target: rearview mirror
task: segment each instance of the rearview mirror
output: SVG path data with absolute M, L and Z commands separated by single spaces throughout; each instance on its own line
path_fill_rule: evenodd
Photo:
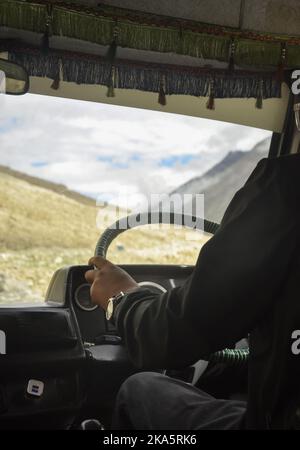
M 28 74 L 25 69 L 21 66 L 15 63 L 8 61 L 4 59 L 0 59 L 0 94 L 22 95 L 28 92 L 29 88 L 29 78 Z

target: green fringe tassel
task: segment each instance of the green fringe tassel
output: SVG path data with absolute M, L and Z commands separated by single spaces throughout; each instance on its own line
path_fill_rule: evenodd
M 229 61 L 228 66 L 228 70 L 229 72 L 233 72 L 235 67 L 234 59 L 235 51 L 235 44 L 234 40 L 231 41 L 230 50 Z
M 235 54 L 235 62 L 237 65 L 262 66 L 264 67 L 273 66 L 277 68 L 281 53 L 281 43 L 271 42 L 260 42 L 243 39 L 236 41 Z M 299 63 L 300 61 L 300 51 L 299 53 Z
M 116 57 L 117 47 L 117 43 L 115 39 L 111 44 L 107 52 L 106 56 L 106 60 L 110 62 L 114 62 Z
M 18 29 L 23 29 L 39 33 L 44 33 L 45 29 L 45 25 L 47 16 L 47 11 L 45 5 L 35 5 L 26 3 L 22 1 L 1 0 L 0 13 L 0 25 L 3 26 L 10 27 Z
M 83 11 L 71 10 L 66 10 L 65 4 L 53 6 L 52 29 L 46 36 L 45 29 L 47 18 L 47 6 L 19 1 L 1 0 L 0 15 L 0 26 L 22 29 L 44 34 L 44 47 L 47 48 L 47 41 L 51 35 L 74 38 L 110 47 L 109 53 L 112 61 L 115 56 L 117 45 L 121 47 L 160 52 L 166 52 L 186 55 L 198 58 L 211 59 L 228 62 L 230 70 L 233 69 L 234 64 L 247 66 L 277 67 L 281 57 L 281 42 L 264 41 L 241 38 L 234 39 L 234 55 L 232 55 L 232 39 L 227 35 L 214 35 L 185 30 L 180 31 L 176 28 L 136 23 L 125 18 L 118 22 L 118 43 L 115 42 L 114 31 L 115 19 L 111 17 L 89 14 Z M 300 66 L 300 45 L 288 45 L 289 67 L 295 67 Z
M 46 8 L 47 18 L 46 16 L 45 30 L 42 41 L 42 49 L 45 54 L 48 54 L 49 50 L 49 38 L 51 34 L 52 36 L 52 16 L 53 10 L 52 5 L 47 5 Z
M 112 63 L 115 61 L 116 57 L 117 50 L 117 46 L 118 28 L 116 24 L 113 31 L 113 40 L 107 52 L 106 56 L 106 60 L 107 60 Z
M 49 32 L 48 28 L 47 28 L 42 38 L 42 45 L 41 45 L 43 53 L 46 54 L 49 52 Z
M 285 44 L 282 44 L 281 49 L 281 53 L 280 62 L 279 62 L 275 78 L 281 84 L 283 83 L 284 79 L 284 72 L 286 65 L 286 56 L 287 52 Z

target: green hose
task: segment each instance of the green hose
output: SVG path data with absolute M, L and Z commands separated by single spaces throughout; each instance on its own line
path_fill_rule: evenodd
M 242 366 L 246 364 L 247 364 L 249 356 L 249 348 L 245 348 L 247 349 L 225 349 L 221 351 L 216 352 L 211 355 L 209 359 L 209 362 L 218 363 L 225 363 L 226 365 L 238 367 L 236 366 Z

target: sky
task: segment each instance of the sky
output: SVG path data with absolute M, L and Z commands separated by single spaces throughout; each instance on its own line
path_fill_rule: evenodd
M 44 96 L 29 94 L 19 97 L 0 95 L 0 164 L 36 176 L 64 184 L 69 188 L 90 196 L 116 204 L 121 204 L 126 195 L 126 205 L 133 206 L 142 195 L 167 193 L 192 178 L 200 175 L 226 156 L 227 152 L 238 150 L 249 151 L 261 140 L 269 136 L 271 132 L 243 126 L 173 114 Z

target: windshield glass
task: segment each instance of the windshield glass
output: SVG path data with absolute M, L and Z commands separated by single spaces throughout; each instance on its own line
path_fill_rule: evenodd
M 207 219 L 219 222 L 232 196 L 244 183 L 259 160 L 268 155 L 271 133 L 263 130 L 202 119 L 164 113 L 28 94 L 22 97 L 1 96 L 0 123 L 0 215 L 0 304 L 41 301 L 54 271 L 64 265 L 85 264 L 94 251 L 96 241 L 102 230 L 116 219 L 116 211 L 120 217 L 129 211 L 137 210 L 151 195 L 177 193 L 181 195 L 204 194 L 204 214 Z M 112 244 L 108 257 L 116 263 L 194 264 L 200 249 L 209 236 L 201 234 L 196 236 L 181 229 L 150 230 L 145 227 L 126 232 Z

